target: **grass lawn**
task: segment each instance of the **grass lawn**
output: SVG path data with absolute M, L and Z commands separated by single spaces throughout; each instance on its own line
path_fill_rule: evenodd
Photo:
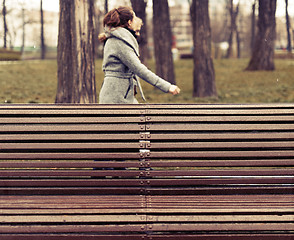
M 248 59 L 226 59 L 214 60 L 216 76 L 216 82 L 218 94 L 218 98 L 198 99 L 192 97 L 193 81 L 193 61 L 189 59 L 187 60 L 179 60 L 175 62 L 175 70 L 177 83 L 182 90 L 181 94 L 177 96 L 173 96 L 169 94 L 165 94 L 146 83 L 142 83 L 146 97 L 148 102 L 153 103 L 280 103 L 294 102 L 294 59 L 275 59 L 276 71 L 264 71 L 250 72 L 244 71 L 248 63 Z M 0 94 L 0 103 L 54 103 L 57 85 L 57 64 L 55 60 L 48 60 L 44 61 L 22 61 L 10 63 L 0 62 L 0 79 L 1 83 Z M 103 73 L 101 70 L 101 60 L 97 60 L 96 65 L 97 95 L 98 94 L 103 80 Z M 148 65 L 154 72 L 154 62 L 150 61 Z

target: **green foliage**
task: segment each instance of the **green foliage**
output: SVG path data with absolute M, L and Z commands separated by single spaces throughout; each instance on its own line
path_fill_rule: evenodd
M 21 59 L 21 53 L 19 51 L 15 51 L 6 49 L 0 49 L 0 61 L 16 61 Z
M 149 103 L 281 103 L 294 102 L 294 59 L 275 59 L 276 71 L 260 71 L 252 72 L 244 71 L 248 63 L 248 59 L 223 59 L 214 61 L 216 76 L 216 82 L 218 93 L 218 98 L 213 98 L 201 99 L 192 97 L 193 83 L 193 63 L 191 59 L 181 60 L 175 62 L 176 79 L 178 84 L 182 91 L 180 95 L 176 96 L 165 94 L 146 83 L 142 82 L 145 94 Z M 54 103 L 57 86 L 57 64 L 55 60 L 48 60 L 44 61 L 23 61 L 6 64 L 0 62 L 0 77 L 1 81 L 0 98 L 0 103 Z M 104 77 L 101 68 L 102 61 L 97 59 L 96 66 L 97 93 L 98 95 Z M 154 62 L 150 60 L 149 65 L 150 69 L 155 70 Z

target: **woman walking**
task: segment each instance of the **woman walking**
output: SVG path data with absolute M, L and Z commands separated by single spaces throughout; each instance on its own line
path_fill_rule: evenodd
M 180 93 L 180 89 L 156 75 L 140 62 L 139 57 L 139 49 L 136 37 L 139 36 L 142 23 L 141 19 L 136 16 L 135 13 L 131 7 L 119 7 L 112 10 L 106 14 L 103 23 L 106 32 L 99 35 L 99 40 L 104 43 L 104 50 L 103 69 L 105 76 L 99 97 L 99 103 L 106 104 L 128 104 L 139 103 L 135 97 L 138 88 L 143 99 L 145 99 L 140 83 L 137 76 L 166 93 L 170 93 L 174 95 Z

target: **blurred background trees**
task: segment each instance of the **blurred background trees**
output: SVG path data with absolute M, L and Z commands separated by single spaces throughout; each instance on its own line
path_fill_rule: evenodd
M 246 58 L 250 59 L 247 70 L 261 69 L 261 67 L 251 67 L 259 62 L 268 61 L 270 66 L 262 69 L 270 70 L 274 70 L 274 57 L 292 57 L 293 37 L 294 5 L 294 1 L 282 0 L 211 0 L 200 1 L 198 6 L 195 1 L 190 13 L 191 0 L 92 0 L 91 11 L 85 12 L 86 16 L 93 14 L 95 21 L 93 25 L 94 31 L 87 28 L 92 34 L 84 33 L 88 36 L 93 36 L 93 43 L 89 44 L 91 61 L 86 64 L 94 61 L 91 54 L 94 47 L 96 58 L 101 58 L 103 46 L 97 42 L 97 36 L 99 32 L 103 31 L 102 22 L 105 12 L 118 5 L 132 5 L 138 16 L 143 19 L 144 23 L 140 38 L 141 60 L 147 64 L 149 58 L 155 57 L 157 73 L 171 82 L 175 82 L 173 66 L 175 61 L 180 58 L 188 58 L 193 59 L 195 70 L 199 75 L 203 74 L 205 81 L 197 81 L 194 72 L 194 96 L 211 96 L 216 95 L 213 69 L 213 60 L 221 58 Z M 56 0 L 3 0 L 1 13 L 0 44 L 5 49 L 15 50 L 8 55 L 0 54 L 0 59 L 30 59 L 57 58 L 58 27 L 59 15 L 59 8 L 48 11 L 48 3 L 53 5 Z M 68 29 L 69 38 L 74 41 L 79 41 L 84 39 L 80 32 L 72 32 Z M 208 70 L 201 67 L 200 58 L 196 55 L 201 53 L 206 55 Z M 197 16 L 197 11 L 207 2 L 208 13 L 203 14 L 193 20 L 193 16 Z M 270 37 L 261 34 L 268 31 L 265 28 L 267 22 L 270 26 Z M 75 4 L 86 4 L 91 0 L 74 0 Z M 207 84 L 210 89 L 209 94 L 195 93 L 198 91 L 203 92 Z M 62 35 L 59 31 L 59 43 L 66 45 L 67 41 L 62 41 Z M 203 43 L 199 45 L 200 33 L 203 33 Z M 72 10 L 68 7 L 62 9 L 68 14 Z M 180 84 L 181 77 L 177 76 L 177 84 Z M 88 78 L 92 79 L 94 73 L 85 80 L 92 82 Z M 64 24 L 63 29 L 72 27 Z M 209 23 L 204 28 L 204 21 Z M 59 52 L 66 51 L 58 48 Z M 71 52 L 73 57 L 76 52 Z M 67 2 L 62 0 L 60 4 Z M 84 67 L 81 63 L 80 68 Z

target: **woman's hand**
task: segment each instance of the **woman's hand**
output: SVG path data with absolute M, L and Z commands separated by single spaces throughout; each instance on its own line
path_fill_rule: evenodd
M 169 92 L 173 94 L 174 95 L 175 95 L 179 94 L 181 90 L 180 89 L 179 87 L 175 85 L 171 85 L 170 90 L 169 88 Z

